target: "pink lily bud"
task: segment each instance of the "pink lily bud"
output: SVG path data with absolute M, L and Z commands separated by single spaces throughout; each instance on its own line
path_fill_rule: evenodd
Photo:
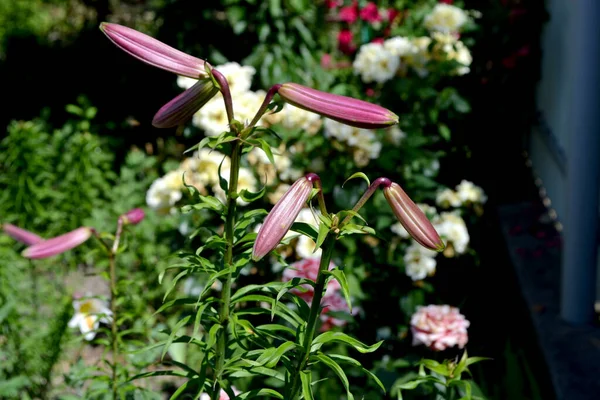
M 406 230 L 418 243 L 427 248 L 439 252 L 445 249 L 445 245 L 439 236 L 437 232 L 425 214 L 409 197 L 398 184 L 392 182 L 385 178 L 387 181 L 384 185 L 383 191 L 385 197 L 399 221 Z
M 61 254 L 78 246 L 87 240 L 93 234 L 93 229 L 88 227 L 80 227 L 70 232 L 38 243 L 26 248 L 22 253 L 25 258 L 38 259 L 45 258 Z
M 257 262 L 277 246 L 288 231 L 297 217 L 299 213 L 309 199 L 313 186 L 313 182 L 321 179 L 315 173 L 310 173 L 305 176 L 297 180 L 279 200 L 267 216 L 257 235 L 252 252 L 252 259 Z
M 135 208 L 120 216 L 124 224 L 128 224 L 135 225 L 141 222 L 145 217 L 145 213 L 143 209 L 139 208 Z
M 360 128 L 371 129 L 383 128 L 391 126 L 399 122 L 399 117 L 389 110 L 381 106 L 364 101 L 344 96 L 324 92 L 294 83 L 286 83 L 279 86 L 278 93 L 283 100 L 295 106 L 324 116 L 344 124 Z
M 44 241 L 44 239 L 37 235 L 31 232 L 8 223 L 4 223 L 6 224 L 2 224 L 2 229 L 10 236 L 14 239 L 23 243 L 29 246 L 39 243 Z
M 191 119 L 193 115 L 211 99 L 214 97 L 219 90 L 210 78 L 200 80 L 188 89 L 163 106 L 155 115 L 152 122 L 153 126 L 160 128 L 167 128 L 174 127 Z
M 100 28 L 114 44 L 134 57 L 146 63 L 154 66 L 174 73 L 180 75 L 196 79 L 207 77 L 204 61 L 173 48 L 149 36 L 130 28 L 117 24 L 102 22 Z

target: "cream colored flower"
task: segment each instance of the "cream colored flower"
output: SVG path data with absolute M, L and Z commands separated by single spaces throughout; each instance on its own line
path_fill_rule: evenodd
M 421 77 L 426 77 L 429 73 L 427 68 L 427 64 L 431 59 L 431 55 L 429 50 L 429 46 L 432 41 L 430 37 L 423 36 L 423 37 L 410 38 L 413 45 L 413 49 L 412 53 L 408 54 L 404 57 L 407 64 Z
M 447 249 L 454 249 L 454 252 L 448 251 L 444 251 L 444 256 L 451 257 L 457 254 L 464 254 L 468 247 L 470 241 L 470 237 L 465 223 L 462 217 L 456 212 L 442 212 L 432 222 L 437 232 L 447 244 Z
M 487 197 L 482 188 L 473 184 L 474 183 L 466 180 L 462 180 L 459 185 L 456 186 L 457 195 L 463 203 L 467 204 L 472 203 L 478 203 L 483 204 L 487 201 Z
M 424 20 L 424 26 L 431 31 L 437 31 L 445 33 L 457 33 L 465 23 L 467 23 L 469 18 L 465 11 L 455 6 L 443 3 L 438 3 L 433 9 L 431 13 L 426 16 Z
M 182 171 L 176 170 L 168 173 L 164 176 L 154 181 L 148 190 L 146 196 L 146 202 L 149 207 L 160 212 L 170 212 L 172 208 L 182 197 L 183 180 L 182 179 Z
M 437 252 L 428 249 L 413 241 L 411 245 L 408 247 L 404 256 L 405 268 L 406 274 L 414 281 L 422 280 L 429 276 L 433 275 L 435 272 L 437 263 L 435 259 Z
M 112 320 L 112 312 L 108 307 L 107 302 L 98 298 L 88 297 L 74 300 L 73 305 L 75 312 L 68 324 L 70 328 L 78 327 L 86 340 L 90 341 L 94 339 L 95 336 L 100 323 L 109 324 Z
M 238 178 L 238 185 L 237 190 L 239 194 L 244 189 L 252 192 L 256 192 L 258 183 L 253 173 L 250 169 L 241 167 L 239 171 Z M 218 199 L 219 198 L 224 204 L 226 200 L 226 194 L 223 190 L 218 183 L 215 183 L 212 188 L 215 195 Z M 229 176 L 230 172 L 227 168 L 227 170 L 222 171 L 223 178 L 229 183 Z M 240 205 L 244 205 L 249 204 L 240 197 L 237 198 L 237 203 Z
M 434 49 L 435 56 L 440 59 L 445 60 L 453 60 L 463 65 L 456 68 L 457 69 L 452 73 L 458 75 L 463 75 L 470 72 L 470 66 L 472 62 L 472 57 L 469 50 L 462 41 L 458 40 L 455 35 L 449 33 L 435 32 L 432 35 L 436 42 Z
M 296 253 L 299 257 L 303 259 L 307 258 L 316 257 L 320 258 L 322 251 L 320 248 L 315 251 L 315 247 L 316 243 L 310 238 L 302 234 L 298 239 L 297 243 L 295 247 Z
M 436 204 L 442 208 L 459 207 L 462 205 L 462 201 L 458 193 L 453 190 L 448 188 L 438 192 L 436 196 Z
M 267 117 L 267 121 L 275 120 L 287 129 L 304 131 L 307 135 L 313 135 L 319 131 L 323 123 L 323 119 L 319 114 L 313 113 L 286 103 L 281 112 Z M 275 116 L 281 116 L 278 118 Z
M 355 74 L 360 75 L 363 82 L 368 83 L 374 82 L 381 83 L 388 81 L 394 77 L 400 65 L 400 58 L 387 49 L 383 45 L 376 43 L 369 43 L 361 46 L 353 63 L 353 67 Z
M 192 118 L 192 124 L 197 127 L 203 130 L 206 136 L 217 136 L 228 129 L 228 118 L 222 96 L 218 93 L 200 109 Z

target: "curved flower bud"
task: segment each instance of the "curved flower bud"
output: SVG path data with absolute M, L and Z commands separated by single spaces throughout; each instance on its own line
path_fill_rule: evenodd
M 267 216 L 257 235 L 252 252 L 252 259 L 257 262 L 277 246 L 288 231 L 309 198 L 313 187 L 313 182 L 320 179 L 315 173 L 310 173 L 305 176 L 297 180 L 279 200 Z
M 406 230 L 418 243 L 427 248 L 439 252 L 445 249 L 445 245 L 439 236 L 437 232 L 427 217 L 423 212 L 409 197 L 397 183 L 390 182 L 383 189 L 385 197 L 399 221 Z
M 173 48 L 151 37 L 133 29 L 117 24 L 104 22 L 100 24 L 100 28 L 112 42 L 120 48 L 134 57 L 148 64 L 174 73 L 180 75 L 196 79 L 207 77 L 204 61 Z
M 168 128 L 176 126 L 189 120 L 193 115 L 197 111 L 206 104 L 209 100 L 213 98 L 219 90 L 210 78 L 206 78 L 200 80 L 191 87 L 163 106 L 155 115 L 152 122 L 153 126 L 160 128 Z
M 44 241 L 44 239 L 36 234 L 8 223 L 4 223 L 6 224 L 2 224 L 2 229 L 10 236 L 14 239 L 23 243 L 29 246 L 34 244 L 39 243 Z
M 295 106 L 321 115 L 344 124 L 360 128 L 370 129 L 385 128 L 393 125 L 399 123 L 399 117 L 389 110 L 381 106 L 364 101 L 344 96 L 324 92 L 294 83 L 284 83 L 278 88 L 278 93 L 283 100 Z
M 36 259 L 45 258 L 61 254 L 78 246 L 87 240 L 93 234 L 93 229 L 88 227 L 80 227 L 70 232 L 41 242 L 33 245 L 25 249 L 22 253 L 23 256 L 27 258 Z
M 143 209 L 139 208 L 135 208 L 120 216 L 124 224 L 136 225 L 137 224 L 141 222 L 145 217 L 145 213 Z

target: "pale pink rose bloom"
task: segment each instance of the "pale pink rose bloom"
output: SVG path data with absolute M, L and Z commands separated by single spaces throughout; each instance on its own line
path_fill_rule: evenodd
M 318 274 L 320 259 L 320 257 L 312 257 L 310 258 L 303 259 L 291 264 L 288 268 L 284 270 L 282 281 L 286 282 L 296 277 L 309 279 L 316 282 Z M 300 297 L 310 304 L 314 293 L 314 288 L 310 284 L 300 285 L 308 291 L 305 291 L 295 288 L 290 291 Z M 325 297 L 332 292 L 339 291 L 341 287 L 338 281 L 332 278 L 328 283 Z M 335 268 L 334 262 L 330 262 L 329 269 Z
M 411 329 L 413 337 L 413 346 L 422 344 L 436 351 L 441 351 L 456 346 L 462 349 L 468 341 L 467 329 L 471 323 L 459 312 L 458 308 L 447 305 L 429 305 L 425 307 L 419 306 L 411 319 Z
M 336 318 L 328 312 L 333 311 L 341 311 L 348 312 L 350 311 L 347 303 L 345 299 L 339 290 L 329 292 L 329 286 L 322 300 L 323 310 L 320 316 L 322 323 L 320 330 L 323 331 L 327 331 L 335 326 L 340 327 L 347 325 L 347 321 L 342 319 Z M 359 311 L 358 307 L 353 307 L 351 315 L 356 315 Z
M 328 313 L 331 311 L 341 311 L 348 312 L 350 311 L 347 303 L 341 292 L 341 286 L 337 280 L 331 279 L 328 283 L 327 288 L 321 302 L 323 309 L 320 318 L 322 322 L 321 331 L 326 331 L 335 326 L 341 327 L 347 324 L 347 321 L 335 317 Z M 303 259 L 292 264 L 284 271 L 282 280 L 285 282 L 297 277 L 306 278 L 316 282 L 319 268 L 320 257 L 310 257 L 312 258 Z M 304 300 L 310 305 L 314 294 L 314 288 L 309 285 L 300 285 L 308 291 L 295 288 L 290 291 Z M 353 306 L 352 315 L 356 315 L 359 309 Z M 330 270 L 336 267 L 332 262 L 328 265 Z

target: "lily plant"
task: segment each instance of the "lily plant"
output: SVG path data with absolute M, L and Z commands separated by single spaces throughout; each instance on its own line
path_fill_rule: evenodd
M 373 129 L 385 128 L 398 124 L 398 116 L 388 109 L 365 101 L 324 92 L 292 82 L 274 85 L 268 91 L 254 118 L 250 122 L 236 120 L 228 80 L 206 61 L 186 54 L 131 28 L 111 23 L 102 23 L 100 28 L 116 46 L 143 62 L 176 74 L 199 80 L 196 84 L 165 104 L 154 117 L 153 125 L 162 129 L 183 125 L 218 92 L 222 94 L 229 125 L 221 135 L 202 139 L 195 148 L 207 147 L 219 150 L 230 157 L 229 178 L 219 180 L 227 195 L 224 203 L 212 196 L 202 196 L 192 185 L 186 185 L 194 199 L 193 209 L 208 209 L 220 216 L 224 223 L 224 230 L 209 237 L 192 255 L 182 255 L 186 260 L 174 282 L 198 270 L 210 273 L 208 284 L 195 303 L 197 311 L 193 329 L 182 335 L 176 332 L 193 318 L 187 315 L 164 343 L 165 349 L 173 342 L 185 342 L 199 347 L 204 354 L 198 366 L 180 365 L 188 380 L 175 394 L 180 395 L 193 387 L 208 394 L 212 400 L 220 399 L 223 390 L 231 399 L 263 398 L 268 397 L 290 400 L 314 398 L 313 387 L 316 383 L 311 372 L 317 363 L 332 369 L 344 385 L 349 399 L 353 397 L 341 362 L 360 366 L 360 362 L 344 355 L 329 354 L 322 351 L 323 346 L 333 342 L 344 343 L 363 353 L 375 351 L 382 342 L 369 346 L 341 332 L 326 332 L 318 334 L 317 326 L 323 307 L 322 300 L 328 280 L 337 280 L 349 305 L 351 298 L 343 269 L 329 267 L 338 239 L 349 234 L 373 234 L 374 230 L 365 224 L 352 222 L 368 199 L 380 188 L 397 218 L 419 244 L 433 250 L 442 251 L 444 244 L 428 219 L 398 184 L 385 177 L 378 178 L 371 184 L 366 176 L 359 172 L 349 178 L 364 178 L 370 185 L 353 209 L 332 213 L 328 212 L 319 175 L 308 173 L 296 181 L 268 213 L 260 209 L 241 213 L 237 208 L 237 198 L 252 202 L 264 195 L 264 189 L 257 193 L 238 189 L 238 178 L 242 156 L 256 146 L 274 163 L 271 148 L 262 135 L 270 131 L 257 125 L 263 115 L 277 108 L 274 98 L 303 109 L 354 127 Z M 234 288 L 233 284 L 243 267 L 257 263 L 273 252 L 290 229 L 312 238 L 322 251 L 317 281 L 302 278 Z M 239 377 L 268 376 L 281 381 L 280 388 L 266 387 L 248 390 L 240 394 L 233 389 L 232 381 Z M 321 211 L 318 229 L 293 224 L 300 211 L 315 198 Z M 303 285 L 314 286 L 314 295 L 310 306 L 291 291 Z M 276 323 L 254 326 L 252 316 L 259 314 L 277 318 Z M 258 233 L 249 231 L 252 221 L 267 214 Z M 210 285 L 217 281 L 223 282 L 220 296 L 213 295 Z M 248 304 L 267 304 L 267 307 L 243 308 Z M 146 376 L 170 374 L 164 371 L 142 374 Z M 379 379 L 364 368 L 368 374 L 384 389 Z M 286 300 L 295 305 L 291 308 L 284 306 L 280 300 Z M 171 370 L 171 375 L 182 376 L 181 372 Z M 172 301 L 164 304 L 163 309 L 176 303 Z M 199 332 L 198 326 L 203 325 L 205 334 Z

